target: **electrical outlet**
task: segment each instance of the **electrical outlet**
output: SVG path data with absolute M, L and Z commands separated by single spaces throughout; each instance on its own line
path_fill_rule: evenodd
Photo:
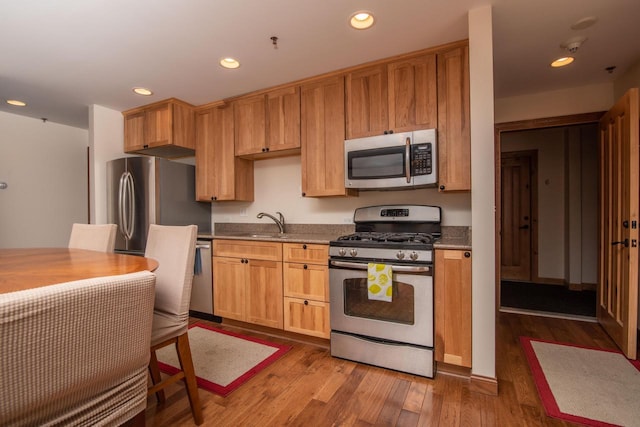
M 350 218 L 343 218 L 343 223 L 347 224 L 351 224 L 352 222 L 352 218 L 348 217 Z
M 240 212 L 240 216 L 242 217 L 246 217 L 247 215 L 247 210 L 246 208 L 242 208 Z

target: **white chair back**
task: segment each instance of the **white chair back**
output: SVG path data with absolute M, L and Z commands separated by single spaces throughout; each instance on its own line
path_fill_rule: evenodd
M 149 230 L 145 253 L 145 257 L 152 258 L 159 262 L 159 266 L 154 272 L 156 276 L 156 297 L 154 310 L 180 317 L 181 320 L 188 321 L 190 299 L 194 270 L 194 263 L 197 229 L 197 225 L 179 226 L 166 226 L 151 224 Z
M 93 250 L 103 252 L 113 252 L 115 245 L 117 226 L 116 224 L 84 224 L 74 223 L 72 229 L 68 245 L 69 248 L 84 249 Z

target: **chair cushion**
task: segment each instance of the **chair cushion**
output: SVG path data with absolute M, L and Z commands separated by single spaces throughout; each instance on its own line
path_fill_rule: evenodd
M 175 337 L 184 333 L 188 330 L 188 317 L 179 316 L 157 311 L 154 311 L 153 318 L 151 342 L 151 347 L 168 339 Z

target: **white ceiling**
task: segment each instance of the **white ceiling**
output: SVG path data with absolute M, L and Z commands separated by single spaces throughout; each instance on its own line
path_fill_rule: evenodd
M 88 105 L 97 104 L 120 111 L 172 97 L 198 105 L 369 61 L 468 38 L 467 11 L 488 4 L 493 4 L 495 96 L 499 97 L 612 81 L 640 59 L 640 0 L 262 0 L 69 0 L 61 1 L 23 0 L 0 0 L 0 110 L 88 129 Z M 577 61 L 563 69 L 551 69 L 548 64 L 554 59 L 567 53 L 559 45 L 576 35 L 588 38 L 575 55 Z M 372 11 L 378 20 L 368 31 L 355 31 L 346 24 L 350 14 L 359 10 Z M 226 55 L 238 58 L 242 65 L 238 70 L 224 70 L 217 61 Z M 597 24 L 584 30 L 572 30 L 570 25 L 587 16 L 598 17 Z M 153 97 L 139 97 L 130 90 L 136 86 L 152 88 Z M 21 108 L 7 106 L 6 98 L 27 101 L 28 106 Z M 273 48 L 270 36 L 279 37 L 278 49 Z M 612 75 L 603 70 L 609 66 L 617 66 Z

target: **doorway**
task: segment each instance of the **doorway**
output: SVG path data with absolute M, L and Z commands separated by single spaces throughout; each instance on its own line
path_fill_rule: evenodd
M 595 318 L 596 304 L 595 289 L 597 278 L 597 124 L 602 113 L 589 114 L 500 124 L 496 125 L 496 166 L 496 195 L 500 202 L 496 217 L 498 233 L 496 240 L 500 248 L 497 263 L 501 276 L 497 284 L 498 307 L 503 311 L 529 311 Z

